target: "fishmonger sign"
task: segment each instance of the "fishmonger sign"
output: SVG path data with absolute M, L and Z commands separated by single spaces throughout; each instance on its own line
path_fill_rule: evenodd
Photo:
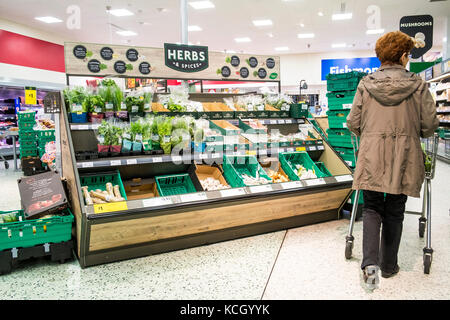
M 323 59 L 321 69 L 321 79 L 325 81 L 328 74 L 336 74 L 345 73 L 353 71 L 363 72 L 368 73 L 372 73 L 377 71 L 381 64 L 377 57 L 370 57 L 366 58 L 360 58 L 338 59 Z

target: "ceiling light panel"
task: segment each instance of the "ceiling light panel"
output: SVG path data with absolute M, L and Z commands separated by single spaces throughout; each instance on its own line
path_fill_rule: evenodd
M 112 15 L 119 17 L 128 16 L 134 15 L 134 13 L 126 9 L 115 9 L 107 11 Z
M 215 6 L 211 1 L 192 1 L 188 4 L 193 8 L 197 10 L 212 8 L 216 7 Z
M 271 20 L 267 19 L 265 20 L 254 20 L 252 21 L 255 27 L 256 26 L 268 26 L 273 24 Z
M 117 31 L 116 33 L 122 36 L 136 36 L 137 34 L 136 32 L 125 30 L 120 30 L 122 31 Z
M 242 37 L 238 38 L 235 38 L 235 41 L 241 43 L 247 42 L 251 42 L 251 39 L 248 37 Z
M 352 19 L 352 13 L 341 13 L 339 14 L 333 14 L 332 16 L 332 20 L 345 20 Z
M 46 17 L 35 17 L 35 19 L 41 21 L 41 22 L 50 23 L 58 23 L 63 21 L 59 19 L 54 17 L 48 16 L 44 16 Z
M 316 37 L 315 36 L 314 33 L 306 33 L 302 34 L 298 34 L 297 37 L 301 39 L 312 38 Z
M 366 31 L 366 33 L 367 35 L 380 34 L 384 33 L 384 29 L 370 29 Z
M 202 28 L 198 26 L 194 25 L 192 26 L 188 26 L 188 31 L 191 32 L 198 31 L 202 31 Z

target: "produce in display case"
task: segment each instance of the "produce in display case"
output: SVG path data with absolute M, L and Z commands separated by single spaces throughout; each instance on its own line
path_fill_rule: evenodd
M 285 102 L 277 103 L 284 98 L 280 96 L 267 103 L 263 95 L 213 94 L 194 94 L 171 88 L 170 94 L 155 93 L 152 98 L 152 112 L 138 114 L 125 121 L 116 118 L 100 123 L 72 123 L 68 121 L 69 110 L 64 108 L 60 118 L 62 124 L 61 139 L 63 175 L 70 180 L 73 207 L 77 225 L 77 254 L 83 267 L 226 240 L 335 219 L 339 218 L 339 210 L 350 195 L 352 178 L 350 169 L 321 137 L 306 118 L 290 118 Z M 122 201 L 87 205 L 83 193 L 91 194 L 83 180 L 89 175 L 102 175 L 108 172 L 118 172 L 121 183 L 111 181 L 112 187 L 123 185 Z M 281 161 L 282 153 L 291 154 L 298 152 L 307 154 L 312 162 L 327 168 L 327 172 L 315 169 L 316 178 L 302 179 L 296 174 L 292 179 Z M 106 154 L 102 157 L 75 161 L 74 153 L 81 151 L 92 152 L 98 149 L 99 141 L 98 136 L 111 134 L 111 127 L 122 128 L 121 155 Z M 272 149 L 266 141 L 277 129 L 281 140 L 285 138 L 289 142 L 282 146 L 276 141 Z M 139 153 L 126 155 L 123 147 L 133 150 L 134 141 L 142 144 Z M 278 61 L 259 56 L 256 64 Z M 106 196 L 106 182 L 102 182 L 102 188 L 97 188 Z M 151 153 L 157 149 L 161 150 L 161 154 Z M 67 77 L 78 76 L 69 72 Z M 234 115 L 228 119 L 225 113 Z M 103 143 L 110 149 L 109 143 Z M 122 134 L 129 133 L 129 138 Z

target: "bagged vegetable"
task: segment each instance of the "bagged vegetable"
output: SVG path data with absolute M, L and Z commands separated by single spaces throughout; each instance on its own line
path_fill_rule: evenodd
M 164 152 L 164 154 L 169 154 L 171 153 L 171 149 L 172 143 L 171 145 L 172 125 L 172 118 L 163 116 L 161 120 L 157 121 L 157 130 L 159 137 L 159 141 L 160 145 Z

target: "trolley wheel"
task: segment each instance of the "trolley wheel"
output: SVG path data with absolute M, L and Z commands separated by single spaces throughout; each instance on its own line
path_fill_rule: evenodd
M 424 266 L 424 272 L 425 274 L 429 274 L 430 273 L 430 269 L 432 260 L 432 255 L 428 254 L 424 254 L 424 262 L 423 260 Z
M 347 259 L 351 259 L 352 256 L 353 242 L 348 242 L 347 240 L 345 250 L 345 258 Z
M 5 161 L 5 169 L 9 169 L 9 165 L 8 161 Z
M 419 237 L 422 238 L 424 237 L 425 230 L 426 226 L 426 222 L 424 221 L 419 221 Z

